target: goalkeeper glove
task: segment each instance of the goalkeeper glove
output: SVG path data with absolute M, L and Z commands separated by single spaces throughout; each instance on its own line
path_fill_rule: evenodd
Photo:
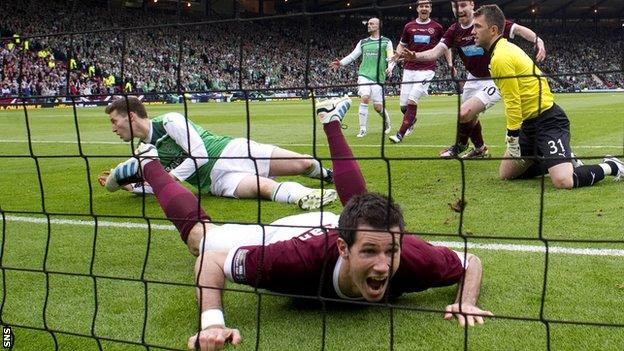
M 510 157 L 519 158 L 521 157 L 521 151 L 519 143 L 519 131 L 514 131 L 508 130 L 506 137 L 506 142 L 508 154 Z

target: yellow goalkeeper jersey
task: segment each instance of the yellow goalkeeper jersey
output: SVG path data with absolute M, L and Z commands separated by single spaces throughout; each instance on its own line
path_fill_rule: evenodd
M 508 42 L 505 38 L 501 38 L 493 44 L 491 50 L 490 73 L 496 85 L 499 89 L 504 102 L 507 130 L 520 130 L 523 121 L 537 117 L 541 113 L 552 107 L 554 102 L 553 96 L 546 78 L 542 76 L 541 70 L 536 66 L 531 58 L 520 48 L 514 44 Z

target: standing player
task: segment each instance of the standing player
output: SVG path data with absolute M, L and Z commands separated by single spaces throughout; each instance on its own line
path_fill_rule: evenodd
M 467 79 L 463 87 L 462 102 L 459 113 L 459 122 L 455 144 L 444 150 L 440 153 L 440 157 L 447 158 L 458 157 L 467 150 L 469 138 L 473 143 L 473 148 L 461 157 L 466 158 L 476 158 L 489 156 L 489 151 L 483 140 L 481 123 L 478 119 L 479 114 L 492 106 L 500 100 L 500 93 L 491 78 L 488 68 L 490 59 L 483 49 L 475 45 L 474 37 L 472 33 L 474 18 L 474 1 L 452 0 L 452 9 L 458 21 L 449 27 L 438 45 L 432 49 L 419 53 L 404 52 L 404 57 L 421 61 L 430 61 L 439 58 L 450 48 L 456 49 L 468 73 Z M 513 38 L 518 35 L 530 42 L 537 42 L 537 53 L 536 58 L 538 62 L 542 61 L 546 54 L 543 41 L 532 30 L 507 20 L 502 34 L 506 38 Z
M 293 203 L 305 210 L 315 209 L 336 199 L 336 191 L 331 189 L 312 189 L 295 182 L 277 182 L 271 178 L 276 176 L 301 175 L 331 181 L 331 170 L 322 168 L 319 162 L 307 155 L 303 155 L 271 145 L 257 143 L 248 139 L 214 135 L 178 113 L 168 113 L 149 120 L 144 105 L 137 97 L 118 98 L 107 107 L 105 112 L 109 114 L 113 132 L 126 142 L 130 141 L 135 137 L 144 142 L 156 145 L 162 165 L 166 167 L 172 178 L 179 181 L 186 181 L 196 187 L 202 194 L 211 193 L 217 196 L 240 198 L 263 198 L 278 202 Z M 151 193 L 151 188 L 140 182 L 129 185 L 116 183 L 115 178 L 125 178 L 122 173 L 112 177 L 110 172 L 104 172 L 97 180 L 111 192 L 123 188 L 138 193 Z M 136 170 L 118 167 L 115 171 L 126 174 L 135 172 Z
M 377 18 L 370 18 L 367 23 L 367 29 L 370 37 L 360 40 L 353 51 L 347 56 L 340 60 L 336 59 L 330 63 L 330 68 L 336 71 L 341 67 L 350 64 L 362 56 L 362 60 L 358 72 L 358 94 L 361 98 L 361 102 L 359 108 L 359 131 L 356 137 L 364 137 L 367 133 L 368 105 L 371 99 L 375 110 L 381 115 L 384 122 L 384 133 L 389 133 L 391 128 L 389 112 L 384 107 L 384 96 L 381 84 L 385 83 L 386 77 L 390 78 L 395 64 L 396 63 L 387 61 L 394 56 L 391 40 L 380 35 L 380 20 Z
M 417 106 L 420 97 L 427 95 L 430 82 L 435 77 L 436 60 L 426 62 L 410 61 L 405 61 L 400 94 L 400 107 L 403 114 L 403 123 L 395 135 L 389 137 L 392 142 L 399 143 L 410 132 L 416 122 Z M 405 49 L 415 52 L 420 52 L 428 50 L 436 46 L 444 33 L 443 28 L 440 24 L 430 18 L 432 10 L 431 0 L 417 0 L 417 10 L 418 16 L 415 20 L 408 22 L 405 26 L 395 54 L 392 60 L 397 61 Z M 452 58 L 450 50 L 446 50 L 446 57 L 448 65 L 452 69 Z
M 547 170 L 554 187 L 567 189 L 593 185 L 603 179 L 606 175 L 613 175 L 617 181 L 624 175 L 624 163 L 616 158 L 607 156 L 600 165 L 584 165 L 574 168 L 571 159 L 569 120 L 564 111 L 555 103 L 547 80 L 532 60 L 522 49 L 503 38 L 503 31 L 506 25 L 504 14 L 497 5 L 484 5 L 476 13 L 473 32 L 476 45 L 485 50 L 490 58 L 490 73 L 502 95 L 507 123 L 507 149 L 504 157 L 510 157 L 501 161 L 499 173 L 502 179 L 513 179 L 524 175 L 535 162 L 540 169 Z M 537 158 L 529 161 L 521 157 L 533 157 Z

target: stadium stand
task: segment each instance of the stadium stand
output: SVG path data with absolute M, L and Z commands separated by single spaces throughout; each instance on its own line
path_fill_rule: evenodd
M 139 10 L 130 10 L 110 16 L 108 10 L 90 5 L 76 5 L 69 15 L 63 4 L 54 1 L 42 3 L 28 2 L 24 4 L 3 2 L 0 17 L 2 37 L 15 37 L 4 41 L 0 52 L 2 97 L 17 96 L 20 85 L 25 96 L 101 95 L 121 92 L 144 93 L 187 91 L 231 91 L 239 88 L 239 75 L 242 74 L 242 89 L 286 89 L 281 93 L 302 94 L 302 90 L 291 89 L 304 86 L 307 56 L 305 43 L 307 28 L 297 19 L 246 22 L 244 28 L 230 28 L 230 24 L 218 24 L 138 30 L 124 37 L 114 30 L 81 35 L 33 38 L 25 41 L 18 38 L 42 34 L 28 24 L 34 21 L 45 21 L 39 28 L 46 28 L 47 33 L 71 32 L 154 25 L 180 22 L 175 15 L 145 13 Z M 615 40 L 622 28 L 599 28 L 589 24 L 563 27 L 559 24 L 540 25 L 534 28 L 545 40 L 549 57 L 541 65 L 545 72 L 554 75 L 551 81 L 555 91 L 571 91 L 624 88 L 623 73 L 590 73 L 598 71 L 614 71 L 620 69 L 619 57 L 624 48 L 622 41 Z M 316 17 L 310 25 L 309 80 L 312 86 L 328 86 L 334 84 L 355 84 L 357 65 L 331 74 L 326 67 L 332 58 L 346 55 L 357 41 L 366 34 L 360 18 L 344 17 L 336 21 Z M 454 92 L 446 65 L 441 60 L 435 77 L 442 80 L 431 84 L 431 93 Z M 396 43 L 405 19 L 390 19 L 385 21 L 382 33 Z M 387 88 L 390 94 L 398 94 L 400 75 L 398 67 Z M 240 42 L 239 31 L 263 33 L 253 41 Z M 333 30 L 341 33 L 341 46 L 327 40 Z M 356 90 L 352 87 L 336 87 L 325 91 L 336 94 Z M 179 56 L 182 60 L 181 87 L 177 87 L 177 71 Z M 121 64 L 123 40 L 126 40 L 125 61 Z M 530 45 L 519 40 L 527 52 L 531 52 Z M 183 40 L 182 52 L 178 52 L 178 40 Z M 243 45 L 241 65 L 238 45 Z M 90 18 L 78 22 L 75 18 Z

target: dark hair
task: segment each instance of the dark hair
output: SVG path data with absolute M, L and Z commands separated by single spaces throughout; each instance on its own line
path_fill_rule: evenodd
M 505 16 L 502 10 L 496 5 L 482 5 L 479 9 L 475 11 L 475 17 L 480 16 L 484 16 L 486 22 L 488 26 L 497 26 L 499 33 L 503 34 L 505 25 Z
M 386 230 L 391 227 L 398 226 L 402 234 L 404 230 L 405 224 L 402 211 L 398 205 L 386 196 L 376 193 L 365 193 L 353 197 L 348 202 L 342 212 L 339 219 L 339 237 L 343 239 L 349 248 L 351 247 L 356 240 L 356 234 L 358 226 L 366 224 L 374 228 L 382 230 Z
M 106 114 L 110 114 L 116 111 L 119 113 L 128 116 L 129 112 L 133 112 L 137 114 L 141 118 L 147 118 L 147 114 L 144 106 L 142 102 L 137 98 L 133 96 L 129 96 L 127 97 L 121 97 L 116 99 L 110 104 L 106 107 L 105 112 Z

